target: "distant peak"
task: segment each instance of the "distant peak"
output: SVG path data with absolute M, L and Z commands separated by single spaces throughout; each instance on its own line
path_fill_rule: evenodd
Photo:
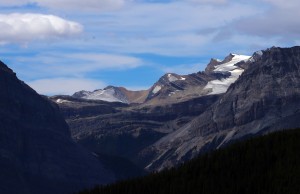
M 102 90 L 114 89 L 117 87 L 110 85 L 106 87 Z
M 234 54 L 230 53 L 229 55 L 225 57 L 225 58 L 222 62 L 222 63 L 226 63 L 231 61 L 237 54 Z
M 205 70 L 206 72 L 210 72 L 214 70 L 215 68 L 215 66 L 219 65 L 221 62 L 221 60 L 213 58 L 211 58 L 211 59 Z

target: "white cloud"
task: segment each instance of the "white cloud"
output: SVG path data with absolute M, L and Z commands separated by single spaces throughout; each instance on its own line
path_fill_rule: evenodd
M 54 78 L 52 79 L 42 79 L 29 82 L 27 84 L 39 93 L 41 94 L 48 95 L 55 95 L 59 94 L 66 95 L 70 95 L 78 91 L 83 90 L 93 91 L 93 90 L 105 87 L 107 85 L 102 82 L 98 80 L 83 79 L 77 78 Z
M 270 6 L 265 12 L 253 17 L 244 18 L 238 21 L 233 25 L 235 29 L 244 34 L 247 34 L 253 36 L 257 36 L 264 37 L 269 39 L 273 38 L 282 39 L 281 43 L 282 42 L 293 42 L 299 38 L 300 28 L 299 29 L 300 21 L 299 19 L 300 15 L 299 9 L 300 1 L 296 0 L 291 0 L 287 1 L 281 0 L 259 0 L 262 2 L 267 2 Z
M 143 61 L 138 58 L 129 56 L 122 55 L 108 54 L 104 54 L 86 53 L 82 53 L 80 54 L 68 55 L 68 57 L 79 60 L 81 60 L 86 64 L 83 68 L 82 71 L 90 71 L 102 69 L 129 69 L 138 67 L 142 65 L 143 65 Z
M 80 24 L 72 21 L 69 21 L 53 15 L 33 14 L 23 14 L 16 13 L 12 14 L 0 14 L 0 30 L 1 28 L 0 37 L 0 44 L 11 43 L 18 43 L 25 44 L 31 41 L 36 40 L 45 40 L 55 38 L 60 38 L 75 35 L 82 32 L 83 28 Z
M 122 8 L 125 4 L 126 0 L 43 0 L 39 1 L 33 1 L 36 3 L 41 6 L 57 10 L 66 10 L 91 11 L 107 11 L 116 10 Z

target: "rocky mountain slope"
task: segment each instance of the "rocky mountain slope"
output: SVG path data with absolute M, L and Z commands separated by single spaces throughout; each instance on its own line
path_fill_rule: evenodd
M 205 72 L 200 72 L 183 76 L 169 73 L 165 75 L 148 90 L 140 92 L 144 98 L 144 103 L 127 104 L 128 100 L 123 100 L 124 103 L 99 101 L 97 94 L 102 94 L 110 90 L 119 91 L 114 93 L 123 93 L 123 99 L 130 99 L 126 97 L 133 93 L 124 89 L 111 86 L 91 93 L 87 92 L 81 92 L 75 93 L 72 97 L 66 96 L 55 96 L 51 99 L 59 104 L 61 111 L 70 127 L 72 133 L 72 137 L 79 143 L 88 149 L 94 152 L 124 157 L 144 168 L 148 160 L 144 157 L 151 158 L 146 153 L 145 157 L 141 151 L 148 147 L 166 135 L 175 131 L 191 121 L 197 116 L 202 113 L 219 98 L 221 92 L 225 92 L 224 88 L 237 79 L 236 73 L 232 75 L 233 71 L 243 72 L 243 67 L 235 66 L 236 63 L 249 59 L 248 56 L 230 54 L 222 61 L 216 61 L 212 60 Z M 140 96 L 136 91 L 135 97 Z M 218 83 L 213 85 L 211 82 Z M 212 84 L 214 88 L 210 87 Z M 120 102 L 121 100 L 115 100 Z
M 22 81 L 18 80 L 15 73 L 0 61 L 0 194 L 38 194 L 69 193 L 101 183 L 108 183 L 115 180 L 115 176 L 113 172 L 100 163 L 98 158 L 78 145 L 71 139 L 69 130 L 65 121 L 59 112 L 57 105 L 50 101 L 45 97 L 39 95 Z
M 182 76 L 175 74 L 170 73 L 166 74 L 162 77 L 151 88 L 145 103 L 152 104 L 175 103 L 180 101 L 184 101 L 201 96 L 225 93 L 230 84 L 234 83 L 235 81 L 244 70 L 243 67 L 234 65 L 242 61 L 246 61 L 251 57 L 242 55 L 230 54 L 223 61 L 217 60 L 211 60 L 204 72 L 200 72 Z
M 61 96 L 57 96 L 52 99 L 58 103 L 71 129 L 73 138 L 88 149 L 106 154 L 119 155 L 150 171 L 159 170 L 173 166 L 190 159 L 201 153 L 220 148 L 232 142 L 247 138 L 251 136 L 264 134 L 281 129 L 299 127 L 300 123 L 297 119 L 300 111 L 299 97 L 300 77 L 300 47 L 286 48 L 278 48 L 274 47 L 266 50 L 255 52 L 251 57 L 233 54 L 228 55 L 223 61 L 212 59 L 204 71 L 188 75 L 180 75 L 169 73 L 165 75 L 149 89 L 144 102 L 137 104 L 114 103 Z
M 269 133 L 276 130 L 288 128 L 295 128 L 300 126 L 300 100 L 300 47 L 286 48 L 278 48 L 274 47 L 264 51 L 255 53 L 251 59 L 238 65 L 246 67 L 246 69 L 236 82 L 231 85 L 225 94 L 208 109 L 192 121 L 174 132 L 162 138 L 147 150 L 154 158 L 147 167 L 150 170 L 158 170 L 178 164 L 178 162 L 192 158 L 200 153 L 205 151 L 219 148 L 231 142 L 255 135 Z
M 58 96 L 52 97 L 53 101 L 59 102 L 60 109 L 70 127 L 73 138 L 79 143 L 93 152 L 101 153 L 109 155 L 125 157 L 144 168 L 145 160 L 141 160 L 139 155 L 140 151 L 151 145 L 167 134 L 181 127 L 206 110 L 208 106 L 218 99 L 218 95 L 209 95 L 174 104 L 157 106 L 131 105 L 116 102 L 112 103 L 101 101 L 81 99 L 65 96 Z

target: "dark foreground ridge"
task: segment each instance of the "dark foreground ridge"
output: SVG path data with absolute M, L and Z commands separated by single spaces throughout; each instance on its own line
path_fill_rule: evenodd
M 185 193 L 192 194 L 196 194 L 207 193 L 212 194 L 217 193 L 227 194 L 241 193 L 246 194 L 261 193 L 266 194 L 287 193 L 291 194 L 300 192 L 300 156 L 299 152 L 300 148 L 300 129 L 295 129 L 275 133 L 261 137 L 234 144 L 226 148 L 209 153 L 192 160 L 184 164 L 178 168 L 152 174 L 145 177 L 119 182 L 115 184 L 103 187 L 98 187 L 89 191 L 84 191 L 79 194 L 148 194 L 181 194 Z
M 105 167 L 105 165 L 99 161 L 100 158 L 95 157 L 92 153 L 84 149 L 73 141 L 70 136 L 70 132 L 66 123 L 60 114 L 57 105 L 52 102 L 45 97 L 39 95 L 32 89 L 23 82 L 18 79 L 13 71 L 7 67 L 4 63 L 0 62 L 0 194 L 63 194 L 77 192 L 84 188 L 90 187 L 91 188 L 98 184 L 104 184 L 115 180 L 115 176 L 113 172 Z

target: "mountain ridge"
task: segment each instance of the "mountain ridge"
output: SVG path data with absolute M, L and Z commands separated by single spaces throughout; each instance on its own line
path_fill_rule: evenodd
M 230 54 L 221 61 L 221 60 L 212 59 L 205 70 L 206 71 L 185 75 L 180 75 L 173 73 L 165 73 L 153 86 L 146 90 L 136 91 L 130 91 L 123 87 L 108 86 L 103 89 L 94 90 L 93 92 L 83 90 L 73 94 L 72 97 L 96 100 L 102 100 L 110 102 L 120 102 L 129 104 L 134 103 L 158 104 L 163 101 L 166 103 L 175 102 L 179 100 L 183 101 L 188 100 L 184 97 L 191 96 L 187 98 L 197 97 L 210 94 L 210 90 L 220 90 L 213 93 L 224 93 L 230 84 L 234 82 L 243 70 L 243 67 L 235 66 L 235 64 L 250 58 L 250 56 L 240 55 L 230 53 Z M 194 90 L 196 86 L 198 90 Z M 223 89 L 217 89 L 221 87 Z
M 3 194 L 20 193 L 27 194 L 35 194 L 44 193 L 46 194 L 75 192 L 81 189 L 93 186 L 100 183 L 108 183 L 115 180 L 115 176 L 112 171 L 106 168 L 88 151 L 81 146 L 75 143 L 71 138 L 69 128 L 59 111 L 58 106 L 47 98 L 38 94 L 31 88 L 23 82 L 18 79 L 15 73 L 2 62 L 0 62 L 0 140 L 0 166 L 1 170 L 0 177 L 0 192 Z

